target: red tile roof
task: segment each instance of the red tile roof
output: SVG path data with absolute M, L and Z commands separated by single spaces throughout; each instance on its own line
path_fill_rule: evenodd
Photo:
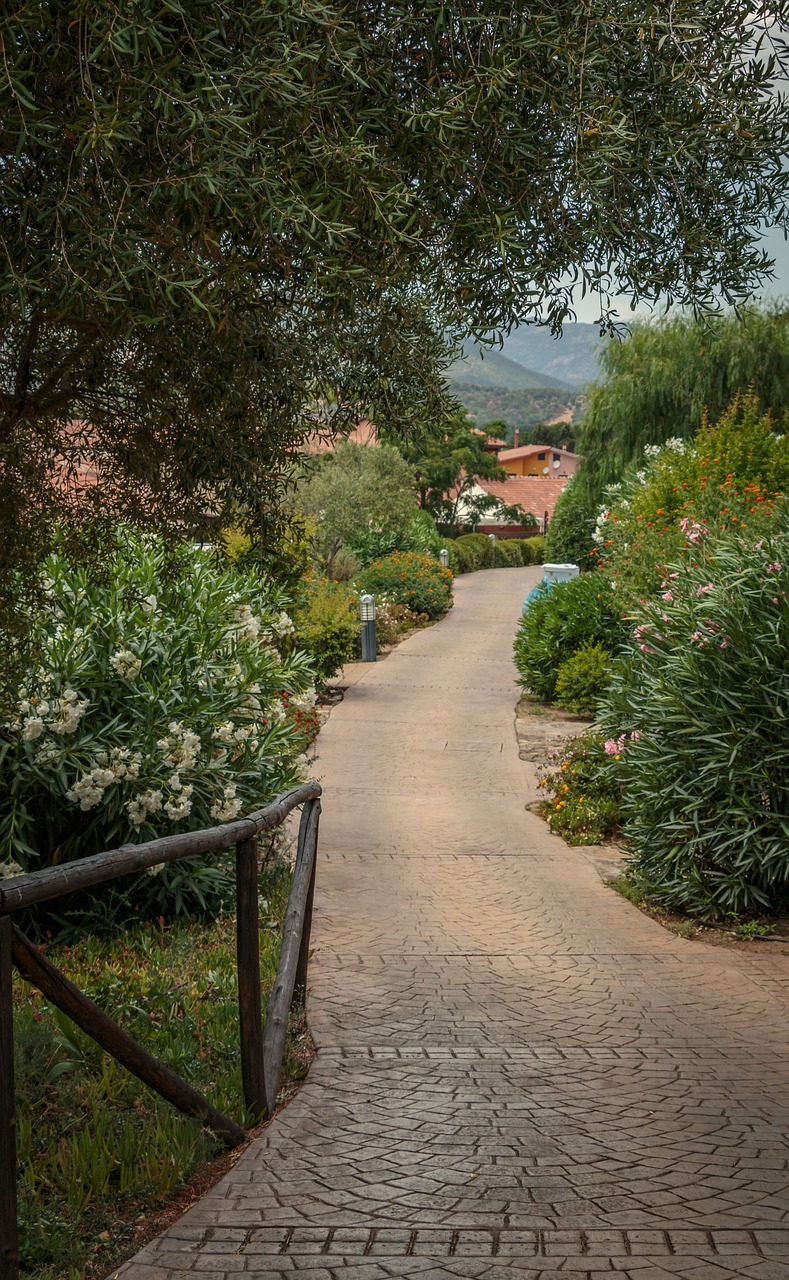
M 557 501 L 567 482 L 567 477 L 511 476 L 507 480 L 499 481 L 478 478 L 476 482 L 484 491 L 507 505 L 517 506 L 541 520 L 546 511 L 551 519 Z

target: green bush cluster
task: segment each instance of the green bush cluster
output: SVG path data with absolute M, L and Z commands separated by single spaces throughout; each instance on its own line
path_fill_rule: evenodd
M 694 560 L 682 559 L 669 572 L 659 597 L 635 610 L 628 658 L 613 669 L 609 691 L 598 707 L 599 722 L 607 729 L 610 766 L 623 785 L 623 827 L 631 848 L 631 873 L 652 898 L 677 909 L 709 916 L 784 911 L 789 907 L 789 740 L 786 729 L 789 706 L 789 513 L 785 504 L 776 511 L 774 536 L 756 539 L 734 533 L 696 543 Z
M 556 677 L 555 702 L 558 706 L 577 714 L 594 715 L 599 700 L 606 689 L 611 665 L 611 654 L 599 644 L 586 644 L 579 648 L 559 665 Z
M 519 675 L 519 683 L 543 701 L 551 701 L 556 697 L 558 673 L 562 665 L 584 646 L 600 646 L 608 653 L 616 652 L 624 639 L 624 627 L 611 586 L 601 573 L 586 573 L 568 582 L 542 587 L 529 604 L 519 626 L 515 642 L 515 660 Z
M 297 643 L 309 653 L 319 687 L 323 687 L 342 667 L 355 656 L 360 632 L 358 594 L 354 588 L 346 582 L 335 581 L 310 574 L 305 577 L 293 615 Z
M 455 575 L 493 566 L 493 545 L 486 534 L 467 534 L 455 539 L 445 539 L 442 544 L 449 552 L 449 565 Z M 529 538 L 496 539 L 496 567 L 515 567 L 544 563 L 545 541 L 541 535 Z
M 432 620 L 441 616 L 452 606 L 452 573 L 432 557 L 413 552 L 396 552 L 391 555 L 372 562 L 359 577 L 357 584 L 360 593 L 369 593 L 375 596 L 382 596 L 395 603 L 405 605 L 415 614 L 423 614 Z

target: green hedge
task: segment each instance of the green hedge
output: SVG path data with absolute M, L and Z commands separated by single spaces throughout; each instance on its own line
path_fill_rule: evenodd
M 521 685 L 530 690 L 541 700 L 551 701 L 555 698 L 558 669 L 578 650 L 586 646 L 600 645 L 609 653 L 616 653 L 625 641 L 624 625 L 609 583 L 600 573 L 593 572 L 542 590 L 530 603 L 521 621 L 515 641 L 515 659 Z
M 455 539 L 444 539 L 443 546 L 449 551 L 449 565 L 455 575 L 471 572 L 479 569 L 493 567 L 493 545 L 486 534 L 467 534 Z M 542 564 L 544 559 L 545 541 L 542 535 L 530 538 L 496 539 L 496 567 L 519 567 L 523 565 Z

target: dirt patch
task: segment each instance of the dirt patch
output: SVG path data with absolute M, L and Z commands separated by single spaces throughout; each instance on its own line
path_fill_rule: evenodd
M 553 762 L 552 758 L 560 753 L 568 741 L 584 732 L 591 722 L 590 717 L 575 715 L 539 701 L 527 695 L 522 698 L 515 708 L 515 728 L 520 758 L 535 765 L 540 769 L 547 769 Z

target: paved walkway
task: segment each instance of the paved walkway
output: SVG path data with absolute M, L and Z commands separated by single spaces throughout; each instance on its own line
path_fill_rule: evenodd
M 302 1092 L 214 1190 L 124 1269 L 125 1280 L 164 1280 L 190 1269 L 217 1279 L 240 1272 L 302 1280 L 473 1277 L 495 1280 L 602 1277 L 783 1280 L 789 1278 L 788 1036 L 789 958 L 727 952 L 676 938 L 604 887 L 583 852 L 568 848 L 523 807 L 532 786 L 531 767 L 518 759 L 513 729 L 512 636 L 521 601 L 539 571 L 506 569 L 472 575 L 456 583 L 456 608 L 440 626 L 415 635 L 355 684 L 320 735 L 317 773 L 326 788 L 309 1020 L 320 1052 Z

